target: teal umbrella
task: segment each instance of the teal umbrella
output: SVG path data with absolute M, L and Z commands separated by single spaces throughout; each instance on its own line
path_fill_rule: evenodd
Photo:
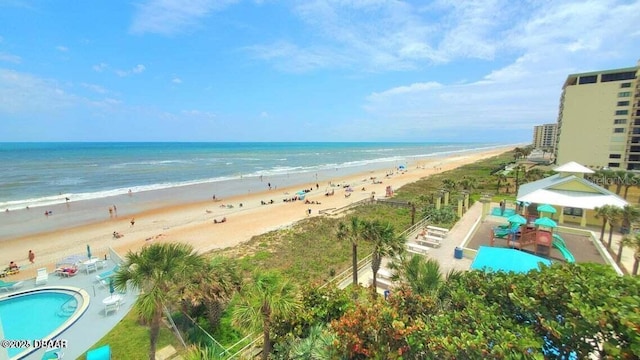
M 556 213 L 556 209 L 552 206 L 548 204 L 542 204 L 537 207 L 537 211 L 539 212 L 543 212 L 547 213 L 554 214 Z
M 508 222 L 512 224 L 516 224 L 523 225 L 527 223 L 527 220 L 522 216 L 518 214 L 515 214 L 506 219 L 508 220 Z
M 542 226 L 551 228 L 555 228 L 557 227 L 557 223 L 553 220 L 547 217 L 542 217 L 540 218 L 535 220 L 534 224 L 537 226 Z
M 90 247 L 90 245 L 87 245 L 87 255 L 90 260 L 92 256 L 92 255 Z
M 109 280 L 109 291 L 112 296 L 115 291 L 113 280 L 111 277 Z

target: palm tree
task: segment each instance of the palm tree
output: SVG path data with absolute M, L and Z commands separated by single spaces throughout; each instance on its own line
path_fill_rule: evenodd
M 632 275 L 637 275 L 640 262 L 640 233 L 636 233 L 635 235 L 627 237 L 627 240 L 625 241 L 625 245 L 633 249 L 634 251 L 634 262 L 632 271 Z
M 335 358 L 335 353 L 333 345 L 334 335 L 323 328 L 323 325 L 318 324 L 313 326 L 309 330 L 309 334 L 306 338 L 298 340 L 292 343 L 288 356 L 289 359 L 312 360 L 322 360 Z
M 604 235 L 606 224 L 608 223 L 609 219 L 609 213 L 611 210 L 612 206 L 610 205 L 604 205 L 600 207 L 597 207 L 594 209 L 596 213 L 595 216 L 598 219 L 602 219 L 603 223 L 602 223 L 600 239 L 601 242 L 604 242 Z
M 477 178 L 464 176 L 460 182 L 460 184 L 464 190 L 470 191 L 476 188 L 477 188 L 478 183 Z
M 358 257 L 357 253 L 358 247 L 358 243 L 361 237 L 362 224 L 359 218 L 355 216 L 350 218 L 348 225 L 343 222 L 339 222 L 337 236 L 338 240 L 343 241 L 347 240 L 351 242 L 352 246 L 352 259 L 353 285 L 356 286 L 358 285 Z
M 195 253 L 192 245 L 181 243 L 166 243 L 162 244 L 153 244 L 142 248 L 139 253 L 127 252 L 124 265 L 117 271 L 114 277 L 115 288 L 120 291 L 125 291 L 128 286 L 140 291 L 140 295 L 136 301 L 135 307 L 140 317 L 150 324 L 150 342 L 149 359 L 155 360 L 155 355 L 161 320 L 165 304 L 175 301 L 180 297 L 176 291 L 179 285 L 188 281 L 193 274 L 202 269 L 204 263 L 202 256 Z
M 232 317 L 235 326 L 247 328 L 253 331 L 262 331 L 263 335 L 263 342 L 262 359 L 266 360 L 271 352 L 271 325 L 276 317 L 285 318 L 291 315 L 301 307 L 301 303 L 296 290 L 292 283 L 284 279 L 278 274 L 274 272 L 264 272 L 255 274 L 251 283 L 242 290 L 240 300 L 233 312 Z
M 522 170 L 523 176 L 523 178 L 526 177 L 527 170 L 525 166 L 521 165 L 518 165 L 514 168 L 515 172 L 515 194 L 517 194 L 519 189 L 520 183 L 520 173 Z
M 624 185 L 624 199 L 626 200 L 628 196 L 628 192 L 631 186 L 637 186 L 639 181 L 640 181 L 640 178 L 632 172 L 628 172 L 625 178 Z
M 621 190 L 627 177 L 628 172 L 624 170 L 620 170 L 613 172 L 616 187 L 615 194 L 620 195 Z
M 458 184 L 456 180 L 447 178 L 447 179 L 442 180 L 442 182 L 443 188 L 447 190 L 448 191 L 454 191 L 456 188 Z
M 207 317 L 211 327 L 217 327 L 225 306 L 231 300 L 232 296 L 240 290 L 242 284 L 242 280 L 239 274 L 236 260 L 222 256 L 216 256 L 203 266 L 202 270 L 195 273 L 189 282 L 184 285 L 181 290 L 181 296 L 184 302 L 192 306 L 205 305 Z
M 421 295 L 438 295 L 445 283 L 451 279 L 461 276 L 462 272 L 456 270 L 452 270 L 443 278 L 440 266 L 438 261 L 432 258 L 426 259 L 425 257 L 417 255 L 412 255 L 408 261 L 404 258 L 398 263 L 394 262 L 393 266 L 396 271 L 394 275 L 394 280 L 399 280 L 407 284 L 412 291 Z
M 618 246 L 618 251 L 616 255 L 616 261 L 619 265 L 620 264 L 624 247 L 628 247 L 632 246 L 633 238 L 633 236 L 627 235 L 622 238 L 618 243 L 619 247 Z
M 611 250 L 612 240 L 613 230 L 614 228 L 618 223 L 621 219 L 622 215 L 622 208 L 615 206 L 611 206 L 611 207 L 608 213 L 608 219 L 610 228 L 609 229 L 609 235 L 607 247 Z
M 404 252 L 406 242 L 404 238 L 396 235 L 393 226 L 387 222 L 384 223 L 378 220 L 366 221 L 363 224 L 362 238 L 366 241 L 370 242 L 373 246 L 372 255 L 372 262 L 371 266 L 373 274 L 373 279 L 372 284 L 374 291 L 377 289 L 377 274 L 379 269 L 380 269 L 382 258 L 386 256 L 395 256 Z
M 633 223 L 640 219 L 640 209 L 636 206 L 628 204 L 622 208 L 622 227 L 630 231 Z
M 497 180 L 496 191 L 499 195 L 500 192 L 500 189 L 503 182 L 507 180 L 507 178 L 503 171 L 500 171 L 493 176 L 495 176 Z

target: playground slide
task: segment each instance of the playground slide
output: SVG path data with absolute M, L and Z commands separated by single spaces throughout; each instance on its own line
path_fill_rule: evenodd
M 566 260 L 567 262 L 571 263 L 575 263 L 575 259 L 573 255 L 566 247 L 565 241 L 557 234 L 553 234 L 553 240 L 552 244 L 554 248 L 558 249 L 563 256 Z

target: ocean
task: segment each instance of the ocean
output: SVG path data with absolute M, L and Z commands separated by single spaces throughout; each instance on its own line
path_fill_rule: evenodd
M 463 156 L 467 152 L 503 147 L 507 144 L 469 143 L 153 143 L 142 142 L 138 143 L 0 143 L 0 163 L 2 170 L 0 177 L 0 241 L 115 219 L 127 220 L 145 211 L 193 203 L 212 201 L 214 195 L 220 204 L 235 196 L 261 193 L 265 193 L 265 201 L 278 201 L 287 194 L 277 189 L 300 186 L 300 190 L 318 186 L 327 191 L 332 183 L 351 175 L 362 173 L 394 172 L 399 166 L 438 166 L 439 159 L 453 155 Z
M 215 191 L 215 184 L 233 180 L 259 179 L 266 183 L 271 179 L 307 174 L 309 180 L 325 180 L 329 177 L 359 172 L 368 169 L 392 168 L 414 162 L 467 151 L 499 147 L 505 144 L 458 143 L 202 143 L 0 143 L 0 163 L 3 169 L 0 178 L 0 210 L 13 210 L 49 206 L 74 201 L 101 199 L 125 194 L 182 187 L 186 185 L 207 184 Z M 236 195 L 241 191 L 228 187 L 226 193 L 218 193 L 218 197 Z

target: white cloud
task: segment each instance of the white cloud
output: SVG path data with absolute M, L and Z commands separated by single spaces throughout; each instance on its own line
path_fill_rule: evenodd
M 57 50 L 61 52 L 67 52 L 69 50 L 68 47 L 60 45 L 58 46 L 56 46 L 56 50 Z
M 124 70 L 118 69 L 114 70 L 114 73 L 120 77 L 125 77 L 134 74 L 139 74 L 145 71 L 146 67 L 143 65 L 139 64 L 129 70 Z
M 268 112 L 266 111 L 262 111 L 260 114 L 260 118 L 269 118 L 270 116 Z
M 30 74 L 0 68 L 0 113 L 9 113 L 13 114 L 32 113 L 54 111 L 70 107 L 77 104 L 80 100 L 77 96 L 68 92 L 63 85 L 53 80 L 39 78 Z
M 0 52 L 0 61 L 13 63 L 18 64 L 22 62 L 22 61 L 21 57 L 16 55 L 4 53 Z
M 177 84 L 181 84 L 182 82 L 182 80 L 180 78 L 176 77 L 175 76 L 172 80 L 172 83 Z
M 104 63 L 100 63 L 100 64 L 95 65 L 91 68 L 95 71 L 98 72 L 102 72 L 108 69 L 109 68 L 108 64 Z
M 137 10 L 132 24 L 130 30 L 135 33 L 154 33 L 166 35 L 170 35 L 190 29 L 197 26 L 201 20 L 207 16 L 210 12 L 220 10 L 231 4 L 235 3 L 238 0 L 148 0 L 137 5 Z
M 189 117 L 205 119 L 213 119 L 217 116 L 213 113 L 204 111 L 196 110 L 182 110 L 181 114 Z
M 101 86 L 94 84 L 84 83 L 79 84 L 83 87 L 92 91 L 99 94 L 106 94 L 108 91 L 104 88 Z

